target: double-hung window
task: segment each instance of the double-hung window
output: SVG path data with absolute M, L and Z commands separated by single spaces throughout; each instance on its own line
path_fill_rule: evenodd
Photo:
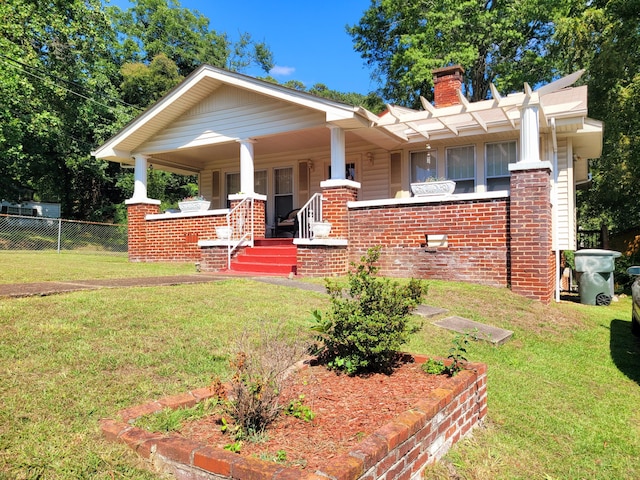
M 516 153 L 517 149 L 516 141 L 507 141 L 509 142 L 491 143 L 485 145 L 485 161 L 486 183 L 487 191 L 509 190 L 510 186 L 510 173 L 508 169 L 508 165 L 517 161 Z
M 475 148 L 472 144 L 471 146 L 455 147 L 447 148 L 446 153 L 446 175 L 447 179 L 455 181 L 456 183 L 455 193 L 471 193 L 475 191 Z

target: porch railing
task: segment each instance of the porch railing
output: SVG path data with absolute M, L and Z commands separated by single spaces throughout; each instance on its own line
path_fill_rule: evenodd
M 323 196 L 319 193 L 315 193 L 299 211 L 297 214 L 299 229 L 299 239 L 310 239 L 314 236 L 311 227 L 314 222 L 321 222 L 323 219 L 322 206 Z
M 239 202 L 226 216 L 227 224 L 230 234 L 228 245 L 228 268 L 231 268 L 231 260 L 233 252 L 240 246 L 248 242 L 252 247 L 254 242 L 254 200 L 250 197 L 246 197 Z

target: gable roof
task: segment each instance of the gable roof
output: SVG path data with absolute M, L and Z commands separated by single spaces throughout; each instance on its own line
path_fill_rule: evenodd
M 377 123 L 378 117 L 362 107 L 356 107 L 278 85 L 241 74 L 206 65 L 202 65 L 188 76 L 182 83 L 175 87 L 156 103 L 130 122 L 118 133 L 92 152 L 95 157 L 116 161 L 129 162 L 132 154 L 137 153 L 139 148 L 193 109 L 226 86 L 262 97 L 267 103 L 269 100 L 296 107 L 316 115 L 316 123 L 333 125 L 350 130 L 368 128 Z

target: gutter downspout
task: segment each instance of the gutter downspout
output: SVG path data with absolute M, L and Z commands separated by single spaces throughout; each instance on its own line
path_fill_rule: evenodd
M 558 247 L 558 192 L 558 153 L 556 125 L 555 116 L 550 119 L 551 132 L 552 134 L 553 160 L 553 182 L 552 199 L 551 197 L 553 211 L 552 230 L 552 242 L 555 246 L 556 273 L 555 277 L 555 298 L 556 302 L 560 302 L 560 291 L 561 287 L 560 274 L 560 251 Z

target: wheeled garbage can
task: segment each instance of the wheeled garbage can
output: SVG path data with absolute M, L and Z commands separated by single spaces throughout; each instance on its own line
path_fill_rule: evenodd
M 611 302 L 614 292 L 614 282 L 615 258 L 619 257 L 622 253 L 614 251 L 601 249 L 583 249 L 575 252 L 575 269 L 579 276 L 579 287 L 580 303 L 590 305 L 599 305 L 608 306 Z
M 628 274 L 635 277 L 635 281 L 632 285 L 632 333 L 637 336 L 640 336 L 640 266 L 632 266 L 627 269 Z

